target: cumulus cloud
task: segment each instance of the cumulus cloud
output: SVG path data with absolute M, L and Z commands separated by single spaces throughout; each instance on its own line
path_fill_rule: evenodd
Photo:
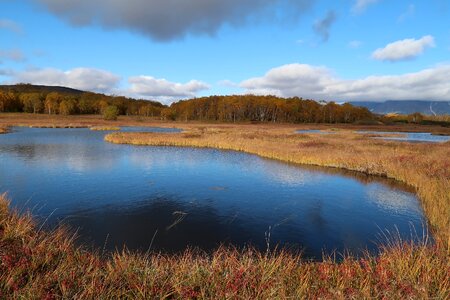
M 0 29 L 5 29 L 13 32 L 17 34 L 23 34 L 23 30 L 21 26 L 17 23 L 11 20 L 7 19 L 0 19 Z
M 65 71 L 49 68 L 44 69 L 32 69 L 14 73 L 8 75 L 12 77 L 7 83 L 28 83 L 41 85 L 60 86 L 69 87 L 86 91 L 94 91 L 104 93 L 112 93 L 120 81 L 120 77 L 107 71 L 90 68 L 76 68 L 71 70 Z
M 333 24 L 336 20 L 336 13 L 333 11 L 329 11 L 326 16 L 322 19 L 318 20 L 313 26 L 314 31 L 319 35 L 324 42 L 328 41 L 330 33 L 330 29 Z
M 352 10 L 355 13 L 360 13 L 364 12 L 367 8 L 367 7 L 380 1 L 381 0 L 356 0 Z
M 415 58 L 424 52 L 426 48 L 435 47 L 434 36 L 428 35 L 418 39 L 407 39 L 401 40 L 388 44 L 384 48 L 380 48 L 376 50 L 372 53 L 372 58 L 377 60 L 394 62 L 398 61 L 407 60 Z
M 21 62 L 25 61 L 25 56 L 21 50 L 19 49 L 14 49 L 4 50 L 0 49 L 0 62 L 3 60 L 11 60 L 17 62 Z
M 188 34 L 213 34 L 226 24 L 237 26 L 241 25 L 252 19 L 276 20 L 283 22 L 287 19 L 295 19 L 312 5 L 317 0 L 188 0 L 98 0 L 94 1 L 90 0 L 33 0 L 44 5 L 54 14 L 67 20 L 74 25 L 81 26 L 97 24 L 109 29 L 124 28 L 141 33 L 161 41 L 170 40 L 182 37 Z
M 427 69 L 418 72 L 399 75 L 373 76 L 355 80 L 348 80 L 342 79 L 331 70 L 325 67 L 302 64 L 291 64 L 275 68 L 267 72 L 263 77 L 253 78 L 241 82 L 240 86 L 245 89 L 247 93 L 258 94 L 271 94 L 286 97 L 298 96 L 306 98 L 341 101 L 357 100 L 372 101 L 391 99 L 398 100 L 424 99 L 429 100 L 450 100 L 450 65 L 442 65 Z
M 135 76 L 128 79 L 130 85 L 129 92 L 134 95 L 147 98 L 157 99 L 167 103 L 177 98 L 186 98 L 195 97 L 198 92 L 209 89 L 209 85 L 203 82 L 196 80 L 192 80 L 186 83 L 178 83 L 169 81 L 165 79 L 160 79 L 149 76 Z
M 4 69 L 0 69 L 0 76 L 6 76 L 7 80 L 3 82 L 7 84 L 26 83 L 41 85 L 57 86 L 61 86 L 73 88 L 85 91 L 90 91 L 109 94 L 117 94 L 148 99 L 157 100 L 168 103 L 178 99 L 194 97 L 200 92 L 210 88 L 208 84 L 197 80 L 192 80 L 186 83 L 182 83 L 172 82 L 165 79 L 160 79 L 149 76 L 133 76 L 128 79 L 129 86 L 125 87 L 119 86 L 121 82 L 121 77 L 108 71 L 92 68 L 75 68 L 67 71 L 51 68 L 43 69 L 30 69 L 23 71 L 15 71 Z

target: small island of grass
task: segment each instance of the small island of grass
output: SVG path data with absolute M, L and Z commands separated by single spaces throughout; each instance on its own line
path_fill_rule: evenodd
M 90 127 L 90 130 L 95 131 L 117 131 L 121 130 L 121 128 L 116 126 L 97 126 L 93 127 Z

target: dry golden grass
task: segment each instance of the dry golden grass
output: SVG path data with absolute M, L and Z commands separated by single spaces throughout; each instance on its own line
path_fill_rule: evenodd
M 59 115 L 35 114 L 19 113 L 0 113 L 0 126 L 4 125 L 15 126 L 33 127 L 40 128 L 38 127 L 57 128 L 64 128 L 69 126 L 74 127 L 87 128 L 95 126 L 111 126 L 115 127 L 126 126 L 154 126 L 150 123 L 156 123 L 153 119 L 149 118 L 133 116 L 119 116 L 118 121 L 109 121 L 105 120 L 99 115 L 71 115 L 67 116 Z M 157 123 L 163 126 L 168 124 L 159 121 Z
M 0 113 L 0 126 L 22 126 L 47 127 L 51 128 L 56 127 L 76 126 L 85 128 L 95 126 L 149 126 L 191 128 L 211 126 L 211 122 L 207 123 L 201 122 L 191 122 L 187 123 L 183 122 L 162 121 L 155 118 L 136 116 L 119 116 L 118 121 L 105 121 L 101 115 L 71 115 L 67 116 L 59 115 L 16 113 Z M 366 125 L 344 124 L 297 124 L 253 125 L 248 122 L 239 125 L 245 128 L 249 127 L 251 128 L 260 127 L 295 129 L 313 129 L 336 130 L 344 129 L 353 130 L 363 130 L 423 132 L 431 132 L 437 134 L 445 134 L 450 135 L 450 127 L 410 124 L 384 125 Z M 235 124 L 214 123 L 214 126 L 225 128 L 235 127 Z
M 120 127 L 114 126 L 94 126 L 89 128 L 91 129 L 89 130 L 96 131 L 120 131 L 121 129 Z
M 6 126 L 0 126 L 0 134 L 4 134 L 9 132 L 9 128 Z

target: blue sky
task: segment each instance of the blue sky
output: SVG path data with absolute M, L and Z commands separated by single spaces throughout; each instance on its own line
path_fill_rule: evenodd
M 342 101 L 349 100 L 404 100 L 411 99 L 450 100 L 450 2 L 445 0 L 412 1 L 364 0 L 313 1 L 305 0 L 237 0 L 222 1 L 182 0 L 100 0 L 96 1 L 82 0 L 0 0 L 0 82 L 7 83 L 25 82 L 39 84 L 60 85 L 112 94 L 120 94 L 149 99 L 156 99 L 166 103 L 179 99 L 205 95 L 253 93 Z

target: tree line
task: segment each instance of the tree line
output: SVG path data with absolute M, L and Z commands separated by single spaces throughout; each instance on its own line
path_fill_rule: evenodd
M 288 123 L 351 123 L 364 120 L 372 120 L 376 117 L 367 109 L 362 107 L 356 107 L 348 103 L 341 105 L 331 102 L 322 104 L 312 100 L 295 97 L 291 98 L 281 98 L 274 96 L 238 95 L 232 96 L 213 96 L 181 101 L 174 103 L 169 107 L 162 110 L 161 117 L 165 119 L 186 121 L 193 120 L 208 121 L 231 122 L 256 121 L 261 122 Z
M 121 96 L 109 96 L 90 92 L 70 93 L 51 91 L 38 92 L 34 91 L 30 92 L 23 92 L 12 89 L 10 90 L 0 90 L 0 112 L 21 112 L 39 114 L 57 114 L 64 115 L 87 114 L 103 114 L 106 109 L 110 106 L 116 107 L 120 115 L 136 115 L 150 117 L 160 117 L 161 111 L 164 107 L 161 103 L 152 101 L 138 100 Z
M 341 105 L 331 102 L 324 104 L 308 99 L 303 99 L 298 97 L 284 98 L 273 96 L 240 95 L 224 96 L 211 96 L 179 101 L 167 106 L 155 101 L 138 100 L 121 96 L 108 96 L 103 94 L 60 88 L 43 87 L 28 85 L 18 85 L 11 88 L 0 88 L 0 112 L 21 112 L 39 114 L 57 114 L 64 115 L 87 114 L 104 114 L 107 109 L 116 111 L 118 115 L 129 115 L 159 118 L 165 120 L 192 121 L 243 122 L 248 121 L 282 123 L 351 123 L 364 120 L 372 120 L 376 117 L 367 109 L 362 107 L 357 107 L 347 103 Z

